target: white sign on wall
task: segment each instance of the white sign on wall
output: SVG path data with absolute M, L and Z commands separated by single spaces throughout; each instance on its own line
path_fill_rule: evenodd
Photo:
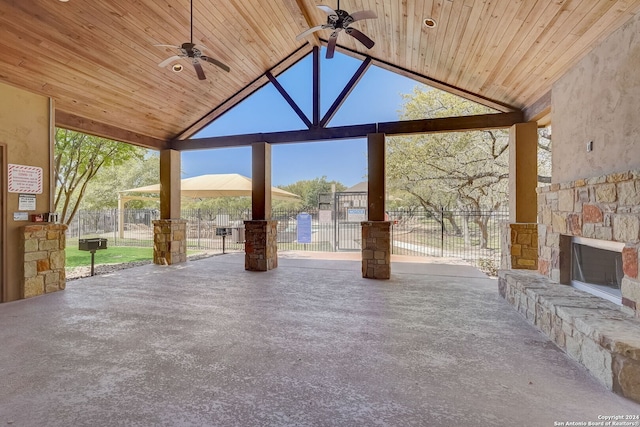
M 36 210 L 36 195 L 34 194 L 20 194 L 19 197 L 19 205 L 18 209 L 21 211 L 29 211 Z
M 8 193 L 42 194 L 42 183 L 43 169 L 39 167 L 11 164 L 8 165 Z

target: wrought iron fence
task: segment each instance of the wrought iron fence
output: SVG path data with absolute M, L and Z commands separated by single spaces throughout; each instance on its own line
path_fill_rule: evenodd
M 500 261 L 500 222 L 508 220 L 507 212 L 461 211 L 428 211 L 421 209 L 387 211 L 387 215 L 391 225 L 392 254 L 406 255 L 461 258 L 487 271 L 496 270 Z M 336 212 L 329 210 L 311 210 L 304 212 L 293 210 L 274 210 L 271 217 L 278 222 L 278 250 L 325 251 L 360 251 L 361 229 L 360 222 L 366 218 L 366 209 L 357 206 L 340 209 Z M 154 209 L 118 211 L 114 209 L 98 211 L 79 211 L 67 232 L 67 238 L 101 237 L 108 238 L 111 246 L 132 246 L 153 247 L 153 220 L 159 219 L 159 211 Z M 187 246 L 189 250 L 204 250 L 216 253 L 239 251 L 244 250 L 244 221 L 251 219 L 251 210 L 234 211 L 192 210 L 184 209 L 181 217 L 187 220 Z M 218 236 L 215 230 L 220 227 L 231 228 L 231 236 Z M 304 227 L 300 227 L 301 215 L 305 215 Z

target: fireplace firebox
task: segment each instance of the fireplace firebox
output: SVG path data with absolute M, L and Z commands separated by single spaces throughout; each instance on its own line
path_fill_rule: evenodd
M 624 275 L 622 261 L 622 255 L 623 243 L 579 237 L 573 237 L 571 248 L 571 285 L 576 288 L 621 305 L 621 286 Z

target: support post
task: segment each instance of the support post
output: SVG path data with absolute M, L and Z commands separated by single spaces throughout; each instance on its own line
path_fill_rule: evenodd
M 123 198 L 121 193 L 118 193 L 118 221 L 119 237 L 120 239 L 124 239 L 124 223 L 125 215 L 124 213 L 125 201 Z
M 252 144 L 252 221 L 245 221 L 245 269 L 252 271 L 267 271 L 277 267 L 277 221 L 271 220 L 271 144 L 262 142 Z
M 363 278 L 384 279 L 390 279 L 390 258 L 391 252 L 390 223 L 385 217 L 385 135 L 381 133 L 368 134 L 368 221 L 361 222 L 362 230 L 362 274 Z
M 180 152 L 175 150 L 167 149 L 160 152 L 160 220 L 153 221 L 154 227 L 154 264 L 169 265 L 186 261 L 186 229 L 187 221 L 180 219 L 180 194 L 181 190 L 180 173 Z
M 537 196 L 536 192 L 537 182 L 537 159 L 538 135 L 536 122 L 514 124 L 510 129 L 509 134 L 509 211 L 511 223 L 537 223 Z
M 538 244 L 537 205 L 537 161 L 538 135 L 536 122 L 514 124 L 509 130 L 509 224 L 502 227 L 502 268 L 513 269 L 524 269 L 537 270 L 539 254 Z

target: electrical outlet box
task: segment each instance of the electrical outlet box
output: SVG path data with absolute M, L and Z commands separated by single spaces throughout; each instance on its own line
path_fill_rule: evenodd
M 589 141 L 588 143 L 587 141 L 586 147 L 586 151 L 588 152 L 592 152 L 593 150 L 593 141 Z

